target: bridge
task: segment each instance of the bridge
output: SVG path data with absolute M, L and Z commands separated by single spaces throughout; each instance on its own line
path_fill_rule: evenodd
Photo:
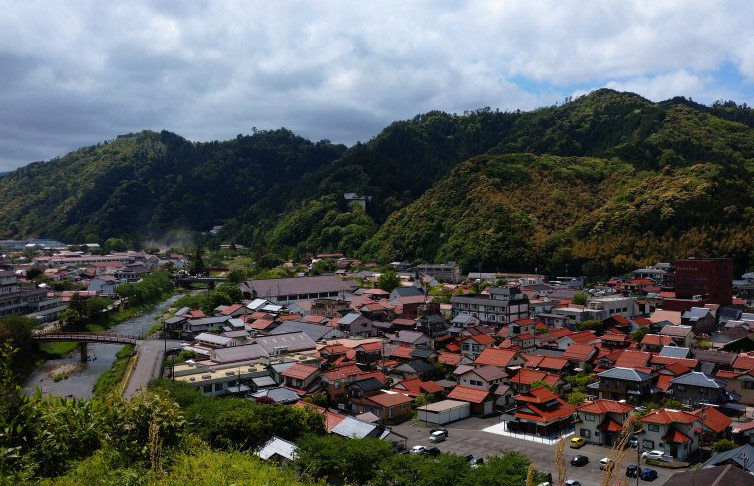
M 107 333 L 68 332 L 44 332 L 42 333 L 34 334 L 31 339 L 38 342 L 78 342 L 81 355 L 81 361 L 86 362 L 88 358 L 87 347 L 88 343 L 126 344 L 137 345 L 141 340 L 140 336 L 124 335 L 119 335 Z
M 217 283 L 221 283 L 227 281 L 227 278 L 223 277 L 195 276 L 184 276 L 180 277 L 173 277 L 175 287 L 182 286 L 188 288 L 193 283 L 206 283 L 210 289 L 214 289 Z

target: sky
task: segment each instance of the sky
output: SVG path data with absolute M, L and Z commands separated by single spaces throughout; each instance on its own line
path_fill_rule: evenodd
M 754 105 L 754 1 L 589 1 L 585 0 L 395 1 L 214 1 L 184 0 L 74 1 L 0 0 L 0 172 L 65 154 L 73 150 L 143 129 L 168 130 L 195 141 L 225 140 L 260 129 L 287 128 L 314 141 L 325 139 L 349 145 L 368 141 L 390 123 L 435 109 L 457 113 L 484 107 L 503 110 L 525 110 L 552 105 L 602 87 L 635 92 L 655 102 L 681 95 L 706 104 L 722 99 Z

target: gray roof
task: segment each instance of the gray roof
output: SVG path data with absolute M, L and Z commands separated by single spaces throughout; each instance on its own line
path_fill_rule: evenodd
M 271 365 L 270 368 L 272 368 L 276 373 L 280 374 L 282 373 L 292 366 L 296 364 L 297 364 L 297 362 L 289 361 L 290 362 L 276 363 Z
M 197 326 L 221 324 L 231 319 L 231 316 L 214 316 L 210 317 L 206 317 L 192 320 L 188 321 L 188 325 L 193 326 Z
M 355 282 L 340 280 L 336 275 L 324 275 L 322 276 L 285 278 L 254 280 L 248 280 L 239 284 L 241 290 L 246 292 L 255 291 L 257 296 L 261 298 L 333 292 L 339 292 L 343 291 L 350 292 L 354 291 L 358 286 Z
M 414 359 L 400 365 L 395 368 L 397 369 L 401 369 L 407 366 L 411 368 L 417 372 L 425 372 L 429 371 L 434 370 L 434 365 L 425 361 L 421 359 Z
M 660 334 L 663 335 L 673 336 L 680 337 L 684 337 L 693 332 L 691 326 L 675 325 L 666 325 L 661 329 Z
M 616 367 L 600 373 L 597 376 L 601 378 L 607 378 L 631 381 L 636 381 L 641 382 L 651 380 L 652 376 L 646 373 L 629 368 Z
M 338 324 L 340 324 L 347 325 L 352 323 L 357 319 L 361 317 L 363 317 L 360 313 L 350 312 L 341 318 L 338 322 Z
M 252 381 L 257 388 L 272 387 L 278 385 L 273 378 L 269 376 L 261 376 L 252 378 Z M 292 365 L 293 363 L 289 363 Z
M 723 452 L 718 453 L 703 464 L 703 468 L 711 467 L 722 463 L 731 462 L 738 464 L 739 466 L 743 468 L 744 462 L 744 456 L 746 459 L 747 470 L 750 472 L 754 472 L 754 447 L 750 444 L 745 444 L 743 446 Z
M 719 388 L 723 388 L 727 385 L 727 381 L 719 378 L 710 377 L 701 372 L 693 371 L 671 380 L 670 381 L 671 384 L 680 384 L 684 385 L 718 389 Z
M 376 425 L 358 420 L 352 417 L 347 417 L 334 427 L 331 432 L 348 438 L 360 438 L 371 437 L 378 433 L 380 429 Z
M 692 320 L 696 320 L 704 317 L 711 314 L 711 310 L 707 308 L 701 307 L 692 307 L 691 309 L 686 311 L 682 313 L 682 318 L 686 318 Z
M 666 357 L 683 358 L 687 358 L 690 353 L 690 349 L 685 347 L 671 346 L 663 346 L 659 353 L 659 356 Z
M 177 316 L 184 314 L 190 311 L 192 309 L 189 307 L 184 306 L 176 311 L 175 314 Z
M 343 335 L 337 329 L 327 326 L 295 320 L 290 320 L 284 322 L 269 334 L 274 335 L 285 334 L 297 332 L 303 332 L 314 342 L 327 338 L 338 337 L 333 334 Z
M 274 388 L 269 388 L 261 390 L 251 395 L 255 398 L 268 397 L 276 403 L 290 403 L 298 401 L 300 397 L 297 393 L 290 389 L 281 387 Z
M 273 355 L 276 348 L 282 346 L 286 346 L 288 352 L 296 352 L 316 349 L 316 344 L 308 335 L 303 332 L 296 332 L 285 334 L 276 334 L 256 338 L 256 343 L 264 349 L 268 354 Z
M 473 370 L 476 374 L 485 380 L 488 381 L 505 378 L 506 374 L 499 368 L 495 366 L 490 365 L 486 365 L 480 367 Z
M 452 319 L 451 323 L 456 324 L 465 324 L 472 321 L 477 320 L 478 320 L 470 314 L 462 313 L 460 313 Z
M 356 386 L 365 391 L 381 390 L 385 385 L 374 377 L 364 379 L 355 381 L 348 386 Z
M 398 287 L 393 290 L 393 293 L 397 294 L 398 297 L 417 296 L 423 296 L 424 294 L 422 290 L 416 287 Z
M 415 348 L 410 352 L 410 356 L 414 358 L 421 359 L 425 359 L 430 357 L 434 354 L 435 354 L 433 350 L 429 349 L 419 348 Z
M 414 331 L 401 330 L 400 332 L 390 336 L 389 337 L 393 340 L 401 342 L 414 343 L 423 337 L 427 337 L 423 333 Z
M 187 319 L 183 317 L 177 316 L 168 319 L 164 321 L 165 323 L 170 325 L 180 323 L 186 321 Z
M 692 349 L 692 356 L 700 361 L 703 361 L 731 366 L 737 357 L 737 353 L 728 352 L 716 350 L 706 350 Z
M 247 345 L 243 345 L 217 349 L 210 351 L 210 358 L 214 361 L 224 363 L 232 362 L 253 360 L 269 354 L 263 347 L 257 344 L 251 344 Z

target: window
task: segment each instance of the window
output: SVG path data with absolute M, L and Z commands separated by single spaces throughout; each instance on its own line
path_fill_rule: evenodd
M 645 450 L 653 450 L 654 448 L 654 442 L 650 440 L 643 440 L 642 443 L 642 449 Z
M 586 438 L 590 438 L 591 436 L 591 431 L 587 429 L 580 429 L 580 433 L 581 437 Z
M 204 385 L 203 389 L 204 393 L 211 393 L 212 391 L 212 386 L 211 384 L 209 385 Z
M 754 389 L 754 382 L 750 381 L 743 381 L 743 388 L 746 389 Z
M 655 424 L 648 424 L 648 430 L 652 432 L 658 432 L 659 430 L 659 425 Z
M 595 416 L 592 414 L 585 414 L 584 419 L 585 417 L 585 421 L 595 422 Z
M 221 391 L 223 388 L 223 383 L 216 383 L 215 386 L 215 391 Z
M 686 389 L 685 385 L 680 384 L 676 384 L 675 386 L 677 391 L 685 391 Z

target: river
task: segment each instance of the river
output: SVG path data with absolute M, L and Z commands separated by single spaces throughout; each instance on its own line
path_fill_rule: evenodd
M 93 396 L 92 388 L 98 377 L 110 368 L 116 359 L 116 353 L 121 349 L 123 345 L 96 343 L 88 343 L 89 362 L 81 363 L 78 351 L 65 358 L 46 361 L 32 372 L 25 381 L 22 389 L 24 393 L 33 394 L 38 387 L 43 394 L 64 397 L 71 395 L 78 398 L 87 399 Z M 157 305 L 154 309 L 147 313 L 124 322 L 110 329 L 114 334 L 138 335 L 149 330 L 158 322 L 154 318 L 160 315 L 183 295 L 178 294 Z M 65 369 L 67 364 L 72 369 L 67 378 L 54 383 L 52 372 L 56 370 Z

